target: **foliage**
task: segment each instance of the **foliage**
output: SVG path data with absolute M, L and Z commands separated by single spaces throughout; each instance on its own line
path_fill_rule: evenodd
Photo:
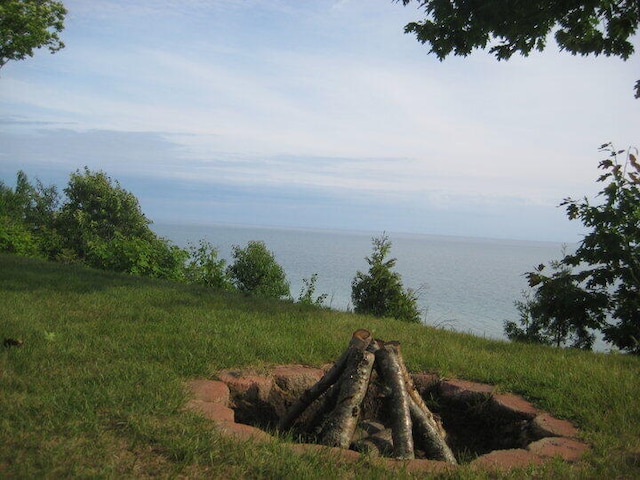
M 419 42 L 429 44 L 432 53 L 442 60 L 450 54 L 467 56 L 475 49 L 488 49 L 499 59 L 509 59 L 515 52 L 527 56 L 533 50 L 543 51 L 552 31 L 559 48 L 572 54 L 617 56 L 626 60 L 633 54 L 634 50 L 632 39 L 640 22 L 640 3 L 636 0 L 596 0 L 584 1 L 574 0 L 559 2 L 555 0 L 536 0 L 516 2 L 509 0 L 495 0 L 488 2 L 465 0 L 416 0 L 426 14 L 425 20 L 410 23 L 405 26 L 405 32 L 415 34 Z M 636 95 L 640 95 L 640 82 L 635 85 Z M 412 0 L 402 0 L 403 5 L 408 5 Z
M 314 299 L 318 274 L 314 273 L 309 279 L 305 278 L 302 279 L 303 285 L 298 298 L 298 303 L 309 305 L 313 305 L 319 307 L 323 306 L 328 296 L 329 295 L 325 293 L 320 295 Z
M 576 251 L 565 256 L 549 276 L 542 274 L 544 265 L 527 274 L 530 286 L 537 288 L 533 305 L 544 328 L 556 328 L 559 322 L 568 323 L 575 329 L 597 328 L 603 332 L 604 338 L 620 349 L 635 354 L 640 354 L 640 166 L 634 153 L 627 152 L 624 164 L 619 164 L 618 157 L 626 151 L 616 149 L 609 143 L 600 148 L 609 154 L 608 158 L 602 161 L 598 167 L 606 172 L 597 179 L 608 184 L 599 193 L 603 203 L 593 204 L 586 198 L 578 201 L 567 197 L 562 203 L 570 220 L 579 219 L 590 231 L 580 243 Z M 588 346 L 582 341 L 579 346 Z
M 23 171 L 18 172 L 14 190 L 0 183 L 0 251 L 72 262 L 83 262 L 93 267 L 139 275 L 180 280 L 184 274 L 184 262 L 189 254 L 159 237 L 149 229 L 150 222 L 141 211 L 136 197 L 112 180 L 103 172 L 93 172 L 86 168 L 83 172 L 77 171 L 71 174 L 69 184 L 64 190 L 65 198 L 62 203 L 55 186 L 45 186 L 38 180 L 35 185 L 31 184 Z
M 52 54 L 63 48 L 65 44 L 59 39 L 59 34 L 64 28 L 64 21 L 67 11 L 61 1 L 45 0 L 1 0 L 0 5 L 0 68 L 10 60 L 20 60 L 33 55 L 35 49 L 47 47 Z
M 232 286 L 225 270 L 226 261 L 218 258 L 219 250 L 206 240 L 200 240 L 198 245 L 190 245 L 189 250 L 190 257 L 185 269 L 185 280 L 190 283 L 218 289 L 229 290 Z
M 578 219 L 592 231 L 584 239 L 575 253 L 566 257 L 563 262 L 570 266 L 589 265 L 576 274 L 577 279 L 585 282 L 589 292 L 603 292 L 609 299 L 610 313 L 614 322 L 603 326 L 604 337 L 621 349 L 640 354 L 640 165 L 635 154 L 616 149 L 610 144 L 605 144 L 600 148 L 609 153 L 609 157 L 599 164 L 605 172 L 597 182 L 609 182 L 600 193 L 604 200 L 603 204 L 593 205 L 586 199 L 579 201 L 567 199 L 563 202 L 570 219 Z M 618 155 L 626 156 L 624 164 L 619 164 Z
M 182 250 L 165 239 L 156 237 L 150 238 L 131 236 L 126 236 L 118 232 L 108 240 L 97 238 L 91 242 L 89 250 L 84 258 L 85 263 L 95 268 L 141 276 L 181 280 L 183 275 L 184 263 L 188 255 L 186 251 Z
M 525 2 L 514 2 L 510 0 L 496 0 L 489 2 L 476 2 L 468 0 L 417 0 L 426 13 L 425 20 L 408 24 L 405 28 L 406 33 L 414 33 L 421 43 L 429 43 L 432 51 L 442 60 L 451 53 L 467 57 L 475 48 L 484 49 L 491 44 L 489 51 L 499 59 L 508 59 L 517 52 L 527 56 L 533 49 L 542 51 L 546 45 L 547 38 L 552 31 L 560 48 L 573 54 L 618 56 L 626 60 L 635 50 L 630 39 L 637 29 L 640 18 L 637 0 L 624 0 L 613 2 L 608 0 L 576 1 L 537 0 Z M 403 5 L 410 4 L 412 0 L 402 0 Z
M 604 311 L 607 303 L 606 295 L 585 292 L 577 283 L 570 267 L 554 260 L 551 264 L 554 273 L 538 286 L 532 298 L 526 294 L 524 301 L 516 301 L 516 307 L 520 314 L 520 322 L 523 328 L 518 327 L 515 322 L 505 322 L 505 333 L 509 339 L 557 346 L 567 346 L 590 350 L 595 339 L 593 332 L 601 327 L 605 319 Z M 534 275 L 539 279 L 545 266 L 540 264 Z
M 24 172 L 19 171 L 17 175 L 15 191 L 0 182 L 0 245 L 0 250 L 30 256 L 40 256 L 49 257 L 50 253 L 58 249 L 60 241 L 55 229 L 56 216 L 59 203 L 59 196 L 55 186 L 46 187 L 39 180 L 32 186 Z
M 365 258 L 370 267 L 367 275 L 358 271 L 352 282 L 352 298 L 355 313 L 370 314 L 379 317 L 390 317 L 409 322 L 420 323 L 420 313 L 417 307 L 417 293 L 411 289 L 404 290 L 400 275 L 392 270 L 396 262 L 395 258 L 386 260 L 392 244 L 385 232 L 380 237 L 372 238 L 373 250 L 372 256 Z
M 115 239 L 118 234 L 126 238 L 133 237 L 139 237 L 147 239 L 153 238 L 153 233 L 149 228 L 150 222 L 141 211 L 138 201 L 135 196 L 121 187 L 118 181 L 114 181 L 103 172 L 91 172 L 86 166 L 84 172 L 77 171 L 71 174 L 68 186 L 64 189 L 67 199 L 60 213 L 60 227 L 69 244 L 82 258 L 86 257 L 97 239 L 107 242 Z
M 149 227 L 151 223 L 141 211 L 137 198 L 101 171 L 93 172 L 85 167 L 84 172 L 77 171 L 71 174 L 69 184 L 64 190 L 67 200 L 63 205 L 57 219 L 58 230 L 65 240 L 65 248 L 73 253 L 75 257 L 95 268 L 161 278 L 179 279 L 183 272 L 183 266 L 187 253 L 158 237 Z
M 27 227 L 27 226 L 20 222 L 17 222 L 9 216 L 4 215 L 0 215 L 0 252 L 13 253 L 19 255 L 35 257 L 39 255 L 40 252 L 38 248 L 37 241 Z
M 234 262 L 228 267 L 227 272 L 236 288 L 242 292 L 253 295 L 272 298 L 290 298 L 290 289 L 283 269 L 276 261 L 273 253 L 268 250 L 264 242 L 260 241 L 249 241 L 245 248 L 240 248 L 237 244 L 232 247 L 232 255 Z

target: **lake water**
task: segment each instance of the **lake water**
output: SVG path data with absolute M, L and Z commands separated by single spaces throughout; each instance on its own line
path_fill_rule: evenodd
M 524 274 L 538 264 L 562 257 L 562 245 L 558 243 L 517 241 L 389 233 L 392 244 L 390 257 L 397 259 L 395 270 L 401 275 L 404 286 L 420 290 L 419 307 L 425 310 L 424 323 L 493 338 L 504 338 L 503 325 L 505 320 L 519 320 L 514 301 L 522 298 L 522 291 L 528 288 Z M 155 224 L 151 227 L 160 235 L 183 247 L 204 238 L 220 249 L 220 256 L 229 262 L 233 245 L 245 246 L 249 240 L 263 240 L 285 271 L 290 284 L 293 298 L 297 299 L 303 286 L 302 279 L 317 273 L 316 294 L 328 293 L 327 303 L 332 309 L 351 310 L 351 283 L 357 271 L 368 272 L 368 265 L 364 259 L 372 253 L 371 238 L 382 233 L 309 230 L 219 225 L 181 225 Z

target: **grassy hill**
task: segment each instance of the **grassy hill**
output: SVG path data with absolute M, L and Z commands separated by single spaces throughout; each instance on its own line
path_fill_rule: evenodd
M 181 410 L 186 400 L 185 379 L 210 376 L 222 368 L 290 363 L 319 365 L 333 360 L 342 352 L 353 330 L 364 327 L 380 338 L 400 340 L 409 369 L 497 384 L 501 391 L 517 392 L 554 415 L 575 422 L 593 449 L 578 466 L 553 463 L 526 473 L 543 477 L 586 478 L 640 478 L 640 358 L 510 344 L 422 326 L 306 307 L 296 304 L 260 300 L 183 285 L 49 263 L 8 255 L 0 255 L 0 338 L 24 339 L 24 346 L 0 347 L 0 478 L 63 478 L 76 477 L 121 478 L 167 477 L 206 478 L 375 478 L 398 477 L 364 460 L 359 464 L 337 464 L 317 454 L 294 456 L 279 443 L 237 446 L 218 436 L 204 419 Z M 455 475 L 461 478 L 483 478 L 483 474 L 462 467 Z

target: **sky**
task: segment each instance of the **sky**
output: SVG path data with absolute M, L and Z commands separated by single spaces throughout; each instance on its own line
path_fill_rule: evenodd
M 640 76 L 640 52 L 625 62 L 618 58 L 574 56 L 560 52 L 552 39 L 544 52 L 500 62 L 484 51 L 440 61 L 402 28 L 424 16 L 412 3 L 408 8 L 390 0 L 144 0 L 65 0 L 68 12 L 62 37 L 67 47 L 53 55 L 42 49 L 31 58 L 7 63 L 0 71 L 0 181 L 13 187 L 17 170 L 63 189 L 71 172 L 86 167 L 103 171 L 139 198 L 143 212 L 156 223 L 230 224 L 394 232 L 574 242 L 585 233 L 578 221 L 569 221 L 559 204 L 565 197 L 593 197 L 599 190 L 597 163 L 607 156 L 597 148 L 608 141 L 623 149 L 640 145 L 640 100 L 633 99 L 633 85 Z

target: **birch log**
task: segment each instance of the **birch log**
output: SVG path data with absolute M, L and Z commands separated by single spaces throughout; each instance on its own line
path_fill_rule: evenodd
M 432 459 L 445 461 L 453 464 L 457 464 L 457 460 L 445 440 L 446 433 L 440 424 L 425 403 L 423 398 L 417 390 L 409 373 L 400 351 L 400 345 L 396 344 L 398 362 L 401 370 L 405 385 L 406 390 L 410 398 L 410 411 L 415 431 L 416 431 L 415 440 L 424 450 L 428 458 Z
M 296 420 L 306 409 L 311 404 L 325 392 L 335 383 L 336 383 L 344 371 L 348 362 L 349 357 L 354 350 L 365 350 L 369 345 L 372 339 L 371 333 L 364 329 L 359 329 L 354 332 L 347 348 L 334 364 L 323 376 L 318 382 L 308 389 L 304 391 L 297 401 L 290 407 L 286 414 L 279 422 L 278 429 L 282 431 L 290 429 Z
M 348 360 L 348 364 L 343 374 L 339 387 L 339 393 L 335 408 L 327 417 L 320 435 L 320 442 L 326 445 L 344 448 L 349 448 L 354 433 L 361 413 L 361 404 L 368 387 L 375 358 L 374 354 L 363 349 L 352 348 Z
M 393 442 L 394 456 L 401 459 L 415 459 L 410 410 L 410 398 L 405 387 L 405 383 L 401 368 L 399 364 L 397 344 L 393 342 L 378 342 L 378 346 L 375 356 L 383 380 L 390 390 L 389 399 L 389 411 Z

